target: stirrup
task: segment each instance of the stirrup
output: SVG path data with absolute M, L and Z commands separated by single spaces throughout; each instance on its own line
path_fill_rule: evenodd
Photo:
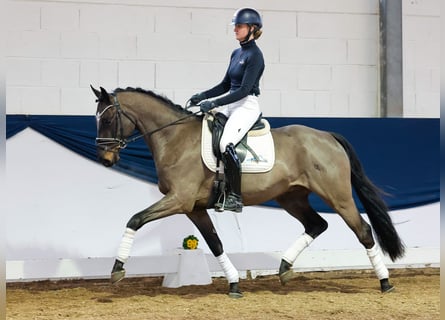
M 233 193 L 229 193 L 227 196 L 223 196 L 223 201 L 218 201 L 215 205 L 215 211 L 220 212 L 222 212 L 226 210 L 235 212 L 240 213 L 242 212 L 243 205 L 241 197 L 238 195 Z

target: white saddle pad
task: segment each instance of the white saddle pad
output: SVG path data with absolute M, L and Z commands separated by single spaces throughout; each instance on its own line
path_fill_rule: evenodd
M 242 163 L 241 171 L 244 173 L 263 173 L 271 170 L 274 164 L 275 158 L 274 145 L 269 123 L 266 119 L 262 119 L 263 123 L 265 124 L 266 128 L 257 132 L 255 131 L 248 134 L 247 143 L 261 160 L 257 161 L 254 156 L 248 150 L 245 159 Z M 203 161 L 210 171 L 216 172 L 216 158 L 213 153 L 212 146 L 212 135 L 208 125 L 208 117 L 211 115 L 206 115 L 203 119 L 201 152 Z

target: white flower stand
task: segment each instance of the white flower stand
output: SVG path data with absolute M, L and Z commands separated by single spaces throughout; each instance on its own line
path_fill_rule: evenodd
M 177 273 L 168 273 L 164 275 L 163 283 L 162 284 L 164 287 L 175 288 L 188 285 L 206 285 L 212 283 L 212 280 L 205 255 L 202 249 L 187 250 L 183 249 L 177 249 L 175 252 L 179 255 Z

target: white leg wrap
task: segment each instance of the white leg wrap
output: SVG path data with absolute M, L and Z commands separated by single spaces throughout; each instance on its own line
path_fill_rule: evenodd
M 238 272 L 226 254 L 227 253 L 222 253 L 220 256 L 216 257 L 224 272 L 229 283 L 235 283 L 239 282 L 239 276 Z
M 389 277 L 389 272 L 385 265 L 383 261 L 383 256 L 381 252 L 380 248 L 376 243 L 371 249 L 367 249 L 367 254 L 373 267 L 376 274 L 379 280 L 386 279 Z
M 121 241 L 121 243 L 118 252 L 117 260 L 122 261 L 120 262 L 126 263 L 130 254 L 130 252 L 134 239 L 136 231 L 133 230 L 129 228 L 126 228 L 125 232 Z
M 284 254 L 281 258 L 292 265 L 295 261 L 298 256 L 304 249 L 310 245 L 310 244 L 314 239 L 309 235 L 305 233 L 303 233 L 295 242 Z

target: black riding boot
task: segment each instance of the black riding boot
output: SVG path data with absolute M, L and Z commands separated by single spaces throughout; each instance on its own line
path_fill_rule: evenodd
M 222 203 L 216 203 L 215 206 L 216 211 L 222 211 L 226 210 L 238 212 L 241 212 L 243 205 L 241 195 L 241 165 L 235 150 L 235 146 L 231 143 L 227 145 L 226 150 L 222 155 L 222 160 L 224 164 L 224 168 L 226 183 L 226 197 Z

